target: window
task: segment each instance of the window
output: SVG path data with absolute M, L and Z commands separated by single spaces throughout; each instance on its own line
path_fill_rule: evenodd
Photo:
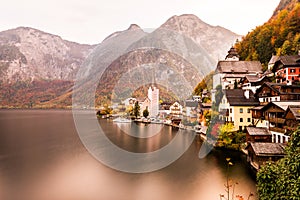
M 243 118 L 240 118 L 240 122 L 243 122 Z
M 232 113 L 232 109 L 231 107 L 229 113 Z
M 243 113 L 243 108 L 240 108 L 240 113 Z
M 250 113 L 250 108 L 248 108 L 247 111 L 247 113 Z
M 251 119 L 249 118 L 247 118 L 247 122 L 251 122 Z
M 290 69 L 291 74 L 292 73 L 295 73 L 295 69 Z

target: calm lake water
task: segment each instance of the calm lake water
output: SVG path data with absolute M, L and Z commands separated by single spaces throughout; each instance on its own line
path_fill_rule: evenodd
M 213 151 L 203 159 L 197 158 L 202 142 L 197 136 L 187 151 L 180 158 L 170 165 L 158 171 L 140 174 L 127 173 L 114 170 L 102 164 L 89 153 L 83 145 L 76 131 L 71 111 L 55 110 L 46 111 L 42 110 L 0 110 L 0 199 L 11 200 L 216 200 L 220 199 L 220 194 L 225 194 L 226 172 L 226 157 L 232 157 L 234 165 L 229 170 L 229 177 L 237 183 L 235 187 L 235 195 L 243 195 L 246 200 L 250 192 L 256 193 L 255 183 L 243 161 L 243 156 L 235 152 Z M 162 147 L 172 140 L 176 134 L 182 134 L 166 126 L 162 128 L 159 134 L 149 138 L 135 138 L 126 134 L 113 122 L 106 120 L 99 120 L 100 124 L 110 140 L 117 145 L 129 151 L 140 152 L 154 151 Z M 154 127 L 160 125 L 150 125 Z M 249 199 L 257 199 L 253 197 Z

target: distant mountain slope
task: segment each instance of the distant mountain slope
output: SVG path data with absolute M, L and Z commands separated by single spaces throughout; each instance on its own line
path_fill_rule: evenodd
M 227 54 L 227 52 L 231 46 L 235 43 L 237 39 L 241 38 L 241 36 L 236 34 L 229 30 L 219 26 L 213 26 L 206 23 L 201 20 L 196 16 L 191 14 L 185 14 L 178 16 L 174 16 L 167 20 L 160 28 L 163 28 L 173 30 L 183 34 L 190 38 L 199 45 L 203 47 L 210 55 L 215 63 L 219 60 L 223 60 Z
M 78 44 L 64 40 L 61 37 L 43 32 L 36 29 L 21 27 L 1 32 L 0 33 L 0 74 L 1 72 L 0 80 L 6 82 L 42 80 L 65 80 L 72 81 L 79 67 L 86 57 L 88 53 L 92 50 L 94 46 Z
M 173 40 L 172 37 L 158 38 L 159 34 L 164 30 L 172 31 L 184 35 L 187 39 L 175 45 L 177 49 L 188 47 L 187 50 L 192 57 L 178 57 L 177 52 L 168 51 L 161 49 L 133 51 L 119 57 L 115 57 L 112 63 L 105 63 L 105 60 L 100 60 L 94 59 L 92 65 L 97 65 L 97 68 L 91 69 L 87 67 L 86 71 L 93 70 L 90 74 L 96 77 L 97 73 L 106 70 L 100 82 L 101 87 L 97 88 L 96 103 L 103 103 L 103 99 L 110 100 L 111 91 L 115 86 L 122 74 L 127 73 L 132 67 L 147 63 L 161 63 L 158 73 L 168 74 L 169 79 L 174 80 L 174 86 L 180 84 L 179 80 L 173 79 L 172 70 L 168 71 L 166 67 L 170 67 L 174 70 L 185 76 L 195 85 L 199 80 L 212 70 L 219 59 L 224 59 L 228 50 L 240 36 L 224 28 L 211 26 L 202 21 L 194 15 L 183 15 L 172 17 L 156 30 L 151 33 L 144 32 L 139 26 L 134 24 L 130 26 L 128 30 L 115 32 L 106 38 L 103 42 L 98 45 L 84 45 L 64 40 L 58 36 L 47 33 L 31 28 L 22 27 L 0 32 L 0 107 L 65 107 L 71 105 L 72 91 L 75 76 L 82 64 L 91 64 L 88 55 L 101 55 L 105 58 L 114 58 L 113 52 L 122 49 L 140 47 L 144 44 L 150 45 L 159 42 L 169 42 Z M 135 31 L 136 34 L 129 37 L 124 37 L 125 31 Z M 121 41 L 125 40 L 132 41 L 129 47 Z M 124 86 L 128 86 L 133 85 L 132 81 L 124 84 Z M 94 80 L 93 76 L 85 78 Z M 195 69 L 201 72 L 196 75 Z M 165 76 L 158 79 L 163 81 Z M 191 58 L 194 59 L 191 64 Z
M 297 54 L 300 49 L 300 4 L 299 0 L 281 0 L 273 15 L 270 20 L 261 26 L 259 26 L 244 37 L 241 42 L 236 45 L 241 60 L 258 60 L 266 66 L 273 54 L 282 55 L 291 54 Z

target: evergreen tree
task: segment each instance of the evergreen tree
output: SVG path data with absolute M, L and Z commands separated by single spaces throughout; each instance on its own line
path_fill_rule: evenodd
M 140 106 L 138 101 L 136 101 L 134 105 L 133 112 L 133 113 L 136 118 L 140 116 Z
M 147 118 L 149 115 L 148 106 L 143 112 L 143 117 Z

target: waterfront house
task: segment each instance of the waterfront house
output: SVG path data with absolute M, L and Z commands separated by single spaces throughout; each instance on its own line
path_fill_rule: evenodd
M 247 90 L 245 91 L 241 89 L 234 89 L 230 90 L 224 90 L 224 95 L 221 101 L 219 108 L 219 112 L 222 113 L 222 117 L 225 122 L 229 122 L 234 124 L 234 131 L 242 131 L 248 126 L 252 124 L 252 118 L 251 109 L 254 107 L 259 105 L 259 102 L 254 98 L 253 93 L 252 91 Z
M 272 135 L 267 128 L 257 127 L 252 127 L 248 126 L 250 127 L 246 127 L 246 140 L 248 144 L 251 142 L 272 142 Z
M 278 57 L 271 69 L 274 74 L 275 74 L 276 82 L 279 83 L 285 83 L 290 84 L 299 83 L 300 81 L 300 55 L 284 55 L 286 56 L 282 56 Z
M 285 156 L 285 153 L 284 149 L 286 145 L 285 144 L 277 143 L 253 142 L 255 143 L 251 142 L 247 145 L 246 150 L 248 151 L 247 160 L 249 162 L 250 166 L 256 170 L 257 170 L 268 161 L 277 161 Z
M 188 121 L 193 122 L 197 120 L 197 116 L 198 102 L 193 100 L 186 100 L 185 103 L 185 107 L 183 109 L 183 115 L 186 117 Z
M 170 114 L 174 117 L 181 117 L 183 110 L 182 104 L 181 106 L 178 102 L 176 102 L 174 103 L 170 106 Z

